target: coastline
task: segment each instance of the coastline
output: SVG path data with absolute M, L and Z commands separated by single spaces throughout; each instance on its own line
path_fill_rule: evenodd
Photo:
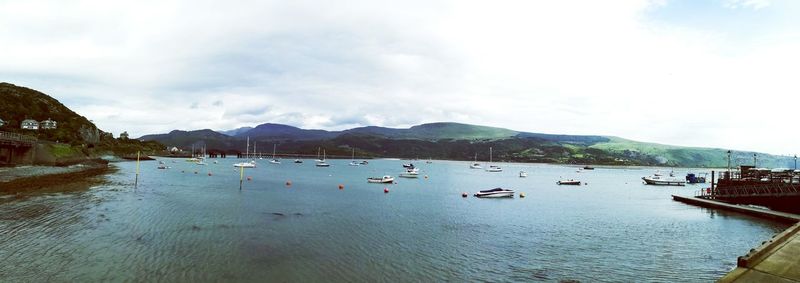
M 0 169 L 0 194 L 14 194 L 38 192 L 56 192 L 76 190 L 90 186 L 102 182 L 101 178 L 94 178 L 114 171 L 114 169 L 108 166 L 108 162 L 100 159 L 95 159 L 68 166 L 28 166 L 5 168 Z

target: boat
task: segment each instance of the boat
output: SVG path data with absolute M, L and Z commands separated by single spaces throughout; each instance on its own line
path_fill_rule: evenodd
M 484 170 L 487 172 L 501 172 L 503 171 L 502 168 L 496 165 L 489 165 L 489 167 Z M 491 164 L 492 160 L 492 147 L 490 147 L 490 159 L 489 164 Z
M 581 185 L 581 182 L 578 180 L 570 179 L 568 180 L 561 180 L 556 183 L 559 185 Z
M 354 160 L 354 153 L 355 149 L 353 147 L 352 151 L 351 162 L 350 161 L 349 166 L 359 166 L 360 164 L 360 163 Z
M 360 165 L 367 165 L 370 163 L 368 161 L 364 160 L 360 162 Z
M 368 183 L 392 183 L 394 182 L 394 178 L 390 176 L 386 175 L 387 176 L 379 177 L 373 177 L 367 178 Z
M 248 162 L 242 162 L 233 164 L 234 167 L 249 168 L 256 168 L 257 166 L 255 161 L 253 160 L 252 160 Z
M 323 158 L 316 161 L 316 165 L 314 166 L 321 167 L 330 167 L 330 163 L 329 165 L 325 160 L 325 153 L 323 150 Z
M 672 177 L 654 176 L 641 177 L 643 181 L 644 179 L 645 184 L 649 185 L 672 186 L 685 186 L 686 181 L 676 178 Z
M 410 169 L 406 170 L 406 172 L 399 174 L 399 177 L 408 178 L 418 178 L 419 176 L 419 169 L 417 168 L 412 168 L 414 169 Z
M 527 172 L 524 171 L 520 171 L 519 173 L 519 177 L 522 178 L 524 178 L 528 176 Z
M 299 163 L 297 164 L 302 163 L 304 162 L 300 159 L 296 159 L 295 158 L 294 163 Z
M 405 168 L 414 168 L 416 167 L 412 164 L 414 163 L 410 163 L 406 164 L 401 165 Z
M 486 190 L 478 191 L 480 192 L 474 194 L 475 197 L 484 198 L 513 198 L 514 196 L 514 191 L 509 189 L 497 188 L 493 188 L 495 189 Z
M 482 169 L 482 166 L 477 161 L 477 153 L 475 153 L 475 156 L 474 163 L 470 165 L 470 169 Z
M 685 178 L 687 183 L 691 184 L 706 183 L 707 175 L 707 173 L 697 174 L 692 173 L 688 173 Z M 699 176 L 699 175 L 703 175 L 704 176 Z
M 168 169 L 169 167 L 163 164 L 163 163 L 159 165 L 158 164 L 157 169 Z
M 324 162 L 324 159 L 320 159 L 320 147 L 318 147 L 317 159 L 314 161 L 319 162 Z
M 429 160 L 426 161 L 426 164 L 432 164 L 432 160 L 430 157 Z
M 273 147 L 273 157 L 269 162 L 272 164 L 279 164 L 281 163 L 280 160 L 277 159 L 275 155 L 276 153 L 276 144 L 274 144 Z
M 594 170 L 595 168 L 589 165 L 587 165 L 583 167 L 583 170 Z

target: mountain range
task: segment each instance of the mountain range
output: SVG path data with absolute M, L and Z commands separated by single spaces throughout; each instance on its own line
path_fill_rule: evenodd
M 464 160 L 488 160 L 488 148 L 493 147 L 494 160 L 501 161 L 572 164 L 669 166 L 686 167 L 727 167 L 727 149 L 686 147 L 639 142 L 616 137 L 591 135 L 560 135 L 524 132 L 501 128 L 448 122 L 417 125 L 409 128 L 393 128 L 370 126 L 337 131 L 306 129 L 281 124 L 267 123 L 251 128 L 247 127 L 229 131 L 198 130 L 192 131 L 182 131 L 176 130 L 166 134 L 146 135 L 138 139 L 145 141 L 157 141 L 165 145 L 186 148 L 205 145 L 209 151 L 222 151 L 231 154 L 245 151 L 248 137 L 256 149 L 264 153 L 271 152 L 271 145 L 276 144 L 278 155 L 315 155 L 321 147 L 331 156 L 349 157 L 352 149 L 362 158 L 383 157 Z M 744 151 L 732 151 L 732 165 L 751 165 L 756 153 L 759 167 L 790 167 L 793 160 L 787 157 Z

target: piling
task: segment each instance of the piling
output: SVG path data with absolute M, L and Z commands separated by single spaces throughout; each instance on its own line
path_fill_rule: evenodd
M 137 151 L 137 161 L 136 165 L 135 182 L 135 189 L 138 188 L 138 180 L 140 172 L 140 151 Z

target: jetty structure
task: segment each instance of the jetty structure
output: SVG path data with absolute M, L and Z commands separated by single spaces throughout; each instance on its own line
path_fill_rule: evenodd
M 693 197 L 672 195 L 673 200 L 704 207 L 727 210 L 787 223 L 795 223 L 791 227 L 767 240 L 737 260 L 737 267 L 719 280 L 719 282 L 800 282 L 800 214 L 800 178 L 800 170 L 781 168 L 773 169 L 757 168 L 754 161 L 754 166 L 740 166 L 737 171 L 729 168 L 720 174 L 719 179 L 715 180 L 715 172 L 711 171 L 711 186 L 696 192 Z M 764 209 L 753 206 L 767 207 L 771 209 Z

